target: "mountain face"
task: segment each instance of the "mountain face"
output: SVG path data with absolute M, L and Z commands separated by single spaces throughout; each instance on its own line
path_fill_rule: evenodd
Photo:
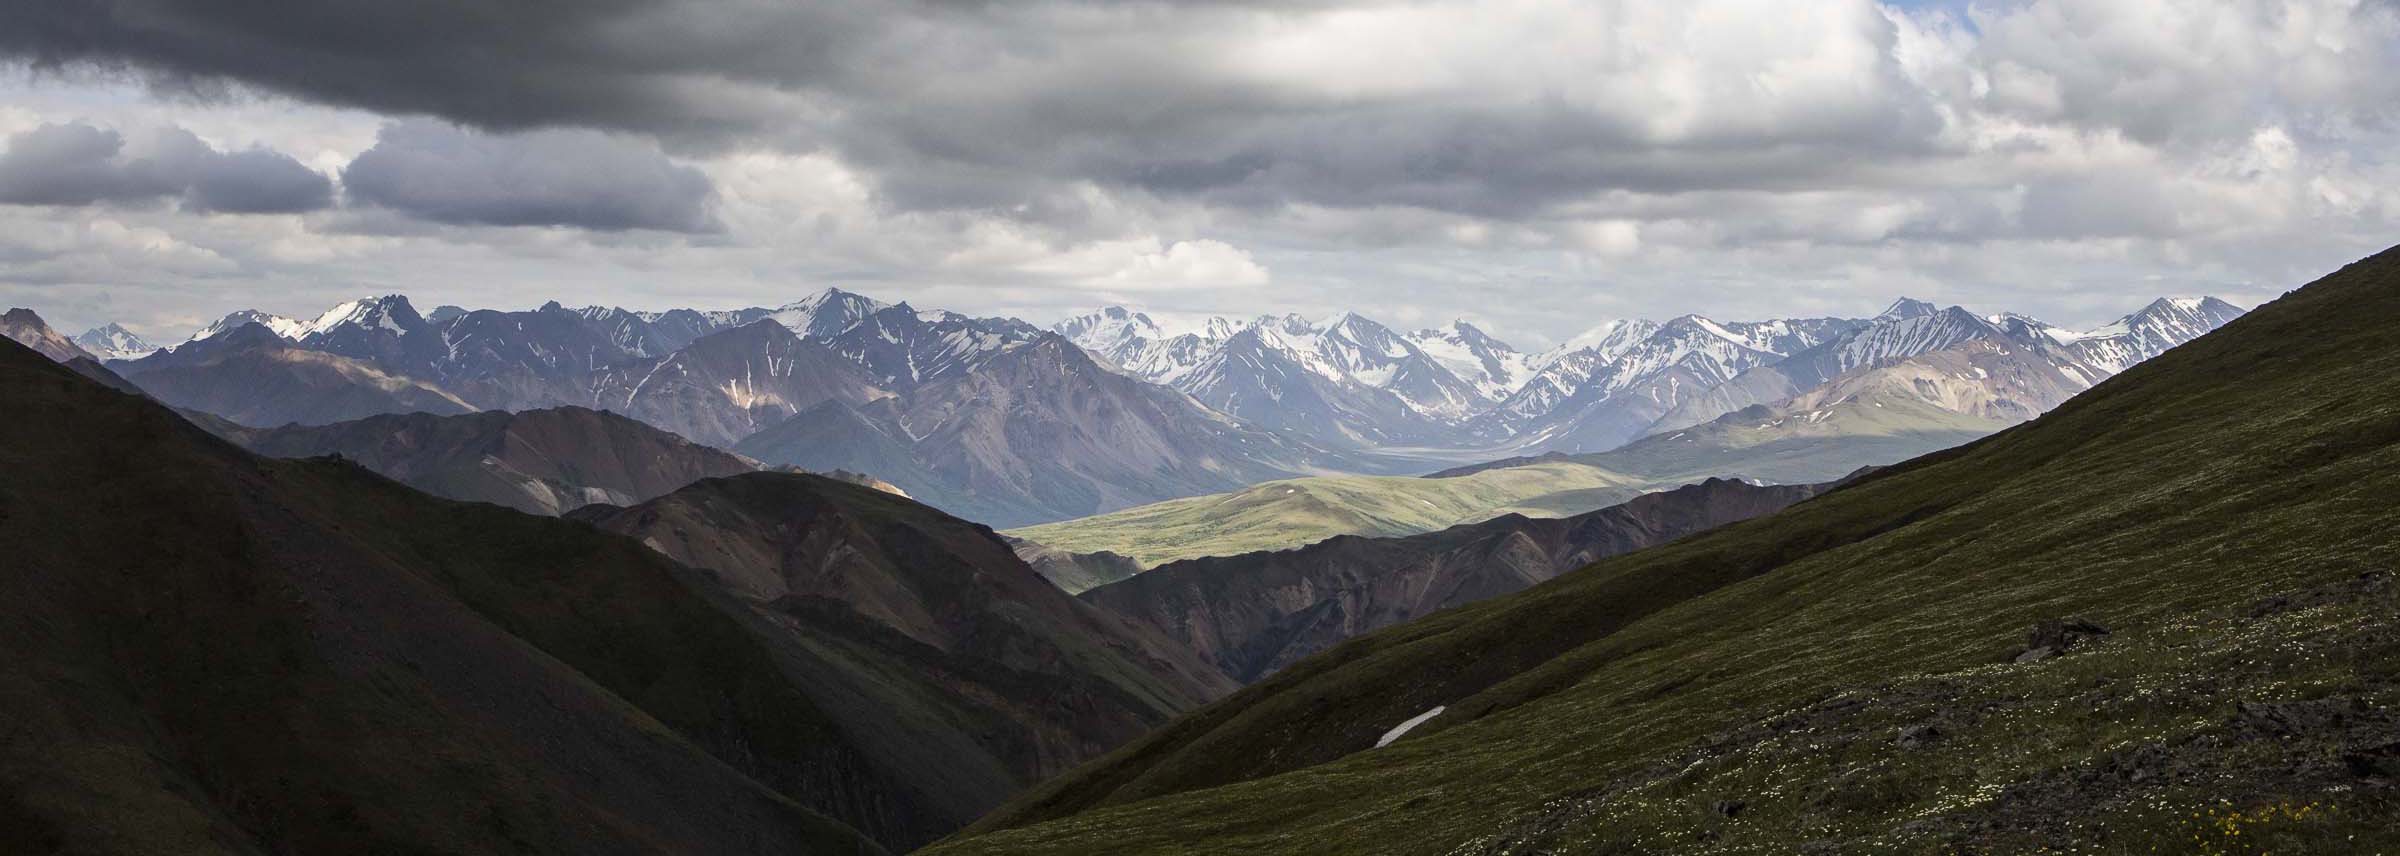
M 1780 361 L 1788 352 L 1773 349 L 1806 347 L 1838 324 L 1829 323 L 1801 325 L 1783 321 L 1725 325 L 1699 316 L 1687 315 L 1668 322 L 1597 367 L 1548 413 L 1512 429 L 1526 448 L 1568 451 L 1605 451 L 1641 436 L 1648 427 L 1688 398 L 1713 388 L 1748 369 Z
M 993 525 L 1008 526 L 1085 515 L 1171 497 L 1229 489 L 1338 462 L 1338 456 L 1227 419 L 1172 391 L 1109 371 L 1060 336 L 1037 333 L 1030 340 L 977 351 L 973 370 L 945 369 L 925 372 L 923 380 L 882 401 L 814 408 L 745 439 L 735 450 L 764 461 L 815 470 L 850 469 L 885 478 L 926 502 Z M 886 329 L 872 318 L 851 333 Z M 954 364 L 918 362 L 920 370 Z
M 1531 588 L 1364 635 L 1287 667 L 1107 758 L 1028 793 L 934 853 L 1081 853 L 1202 834 L 1225 849 L 1290 853 L 1318 840 L 1384 853 L 1574 852 L 1609 847 L 1687 852 L 2165 850 L 2223 839 L 2206 814 L 2305 804 L 2327 820 L 2241 833 L 2303 850 L 2391 849 L 2396 813 L 2380 795 L 2400 679 L 2378 664 L 2400 653 L 2391 570 L 2400 553 L 2389 497 L 2400 489 L 2400 357 L 2388 337 L 2400 320 L 2400 248 L 2352 265 L 2104 381 L 2035 419 L 1987 439 L 1867 475 L 1782 512 L 1607 560 Z M 2096 729 L 2142 738 L 2094 742 Z
M 1399 444 L 1455 445 L 1466 438 L 1455 424 L 1494 401 L 1494 392 L 1514 382 L 1521 360 L 1505 345 L 1462 322 L 1446 335 L 1440 330 L 1407 337 L 1362 316 L 1346 312 L 1319 324 L 1295 315 L 1259 317 L 1241 325 L 1213 318 L 1202 332 L 1165 337 L 1146 315 L 1114 307 L 1059 323 L 1054 329 L 1103 361 L 1139 378 L 1174 387 L 1215 410 L 1270 429 L 1288 431 L 1322 442 L 1351 447 Z
M 135 334 L 116 324 L 112 323 L 88 330 L 73 341 L 84 350 L 103 361 L 137 359 L 160 350 Z
M 1522 387 L 1533 375 L 1532 358 L 1461 319 L 1447 327 L 1426 329 L 1410 334 L 1409 341 L 1417 350 L 1443 367 L 1454 377 L 1473 386 L 1487 406 L 1501 401 Z
M 386 413 L 422 412 L 459 415 L 476 409 L 457 396 L 422 380 L 388 373 L 360 360 L 294 345 L 262 325 L 250 324 L 208 339 L 192 342 L 131 362 L 117 362 L 113 369 L 147 393 L 170 406 L 201 411 L 251 426 L 275 426 L 290 423 L 322 425 Z
M 39 315 L 30 309 L 13 308 L 0 315 L 0 335 L 31 349 L 55 362 L 64 363 L 93 359 L 93 355 L 49 326 Z
M 497 410 L 449 417 L 423 413 L 378 415 L 351 422 L 236 432 L 231 439 L 259 454 L 284 458 L 336 455 L 427 493 L 452 499 L 492 503 L 535 514 L 555 515 L 592 503 L 630 505 L 663 495 L 696 481 L 755 471 L 754 464 L 740 457 L 700 445 L 623 416 L 571 407 L 510 413 Z
M 770 653 L 702 592 L 697 574 L 624 539 L 499 508 L 437 501 L 345 463 L 261 459 L 210 436 L 158 405 L 87 382 L 12 343 L 0 343 L 0 397 L 13 408 L 0 427 L 0 582 L 0 625 L 37 631 L 0 634 L 0 741 L 10 849 L 102 853 L 387 852 L 418 851 L 567 853 L 698 852 L 873 853 L 882 849 L 824 812 L 866 821 L 879 784 L 859 772 L 865 763 Z
M 1031 344 L 1046 336 L 1042 331 L 1012 319 L 977 319 L 949 312 L 921 312 L 903 304 L 878 309 L 826 341 L 829 348 L 865 369 L 869 377 L 887 388 L 899 389 L 960 377 L 977 371 L 985 362 L 1010 349 Z
M 2137 312 L 2095 330 L 2083 333 L 2067 334 L 2052 331 L 2078 363 L 2107 377 L 2217 328 L 2244 314 L 2239 308 L 2213 297 L 2195 298 L 2161 298 Z
M 140 390 L 52 328 L 31 309 L 14 308 L 0 315 L 0 338 L 7 338 L 63 365 L 75 372 L 111 388 L 139 395 Z
M 817 340 L 803 339 L 770 319 L 707 336 L 666 357 L 630 362 L 604 369 L 590 380 L 588 406 L 619 412 L 707 445 L 730 448 L 744 439 L 828 400 L 857 406 L 885 395 L 860 368 Z
M 201 341 L 252 324 L 264 326 L 280 337 L 295 340 L 305 334 L 308 325 L 304 322 L 255 310 L 238 310 L 194 332 L 186 341 Z
M 2023 421 L 2135 363 L 2203 334 L 2240 315 L 2239 309 L 2216 299 L 2161 299 L 2138 313 L 2090 333 L 2072 333 L 2016 314 L 1982 317 L 1955 306 L 1944 309 L 1904 298 L 1869 324 L 1779 362 L 1751 369 L 1700 395 L 1688 399 L 1649 428 L 1654 434 L 1691 426 L 1753 405 L 1772 405 L 1807 393 L 1821 400 L 1838 397 L 1818 389 L 1836 377 L 1880 366 L 1915 375 L 1929 403 L 1969 415 Z M 1972 351 L 1984 363 L 1981 375 L 1943 371 L 1961 362 L 1958 354 L 1945 359 L 1933 354 Z M 2010 370 L 1992 374 L 1994 360 L 2010 364 Z
M 1518 591 L 1596 560 L 1670 541 L 1693 533 L 1775 512 L 1819 492 L 1814 486 L 1754 486 L 1731 480 L 1714 480 L 1638 497 L 1624 504 L 1568 518 L 1537 519 L 1514 515 L 1401 538 L 1338 537 L 1302 548 L 1176 562 L 1083 592 L 1081 600 L 1146 624 L 1193 649 L 1245 684 L 1359 634 L 1471 602 Z
M 1139 363 L 1150 345 L 1167 338 L 1149 316 L 1118 306 L 1111 306 L 1099 311 L 1066 319 L 1053 326 L 1052 330 L 1110 365 L 1130 368 Z
M 1223 675 L 1165 637 L 1071 599 L 1028 567 L 991 531 L 888 493 L 808 475 L 761 473 L 703 481 L 632 508 L 595 507 L 575 516 L 707 571 L 726 596 L 752 617 L 748 629 L 807 680 L 810 698 L 863 753 L 864 773 L 909 787 L 890 798 L 935 835 L 955 828 L 1025 787 L 1132 739 L 1177 713 L 1223 695 L 1233 687 Z

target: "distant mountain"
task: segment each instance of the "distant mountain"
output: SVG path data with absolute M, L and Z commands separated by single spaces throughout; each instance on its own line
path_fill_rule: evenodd
M 1816 486 L 1757 486 L 1716 478 L 1703 483 L 1640 496 L 1620 505 L 1566 518 L 1536 519 L 1514 514 L 1428 533 L 1396 538 L 1338 537 L 1300 548 L 1180 561 L 1083 592 L 1082 601 L 1143 622 L 1195 650 L 1245 684 L 1351 637 L 1444 609 L 1523 589 L 1589 563 L 1734 522 L 1770 514 L 1819 492 Z
M 1037 342 L 1048 334 L 1023 322 L 1004 318 L 977 319 L 949 312 L 916 310 L 904 304 L 878 308 L 834 336 L 822 338 L 830 349 L 865 369 L 869 377 L 887 389 L 904 389 L 970 374 L 1007 350 Z
M 93 355 L 52 328 L 33 309 L 13 308 L 0 315 L 0 335 L 25 346 L 56 362 L 69 363 L 78 360 L 93 360 Z
M 386 415 L 323 426 L 291 426 L 233 432 L 232 439 L 255 452 L 274 457 L 309 457 L 334 454 L 433 495 L 454 499 L 495 503 L 530 513 L 554 515 L 592 503 L 630 505 L 657 497 L 699 480 L 756 471 L 755 463 L 614 414 L 571 407 L 510 413 L 495 411 L 449 416 L 421 413 Z
M 77 345 L 102 361 L 112 360 L 135 359 L 153 353 L 160 349 L 117 324 L 111 323 L 87 331 L 74 339 Z
M 305 333 L 308 325 L 304 322 L 251 309 L 236 311 L 194 332 L 186 341 L 197 341 L 214 337 L 250 324 L 257 324 L 265 327 L 277 335 L 287 339 L 296 339 Z
M 1533 377 L 1532 358 L 1462 319 L 1444 328 L 1423 329 L 1409 335 L 1408 340 L 1422 353 L 1444 367 L 1454 377 L 1471 385 L 1477 390 L 1486 406 L 1503 400 L 1517 391 Z
M 850 469 L 888 480 L 929 504 L 996 526 L 1018 525 L 1097 513 L 1167 498 L 1224 490 L 1322 468 L 1355 465 L 1334 453 L 1247 426 L 1201 407 L 1176 392 L 1110 371 L 1060 336 L 1033 330 L 1017 341 L 942 318 L 921 329 L 940 335 L 881 337 L 905 321 L 888 309 L 846 334 L 900 347 L 912 342 L 942 345 L 909 352 L 959 358 L 914 362 L 921 379 L 886 400 L 812 408 L 744 439 L 734 450 L 764 461 L 815 470 Z
M 2104 374 L 2089 379 L 2095 382 L 2212 331 L 2242 315 L 2244 310 L 2214 297 L 2179 297 L 2158 299 L 2141 310 L 2095 330 L 2079 333 L 2051 332 L 2080 365 Z
M 1122 744 L 1184 710 L 1231 692 L 1232 682 L 1184 648 L 1149 629 L 1075 601 L 1024 565 L 992 531 L 888 493 L 808 475 L 760 473 L 702 481 L 632 508 L 595 507 L 574 516 L 711 573 L 713 582 L 750 617 L 748 629 L 798 676 L 805 676 L 811 701 L 864 756 L 856 776 L 904 785 L 885 810 L 915 834 L 890 843 L 920 842 L 964 823 L 1021 789 Z
M 1776 363 L 1751 369 L 1701 394 L 1688 398 L 1648 428 L 1653 434 L 1691 426 L 1752 405 L 1772 404 L 1807 393 L 1841 375 L 1872 367 L 1892 365 L 1980 342 L 1979 353 L 1989 358 L 2006 357 L 2017 371 L 1974 375 L 1933 373 L 1918 382 L 1928 400 L 1942 407 L 1958 401 L 1969 408 L 1957 412 L 2024 421 L 2124 368 L 2205 333 L 2241 314 L 2239 309 L 2216 299 L 2165 299 L 2092 333 L 2073 333 L 2019 315 L 1978 316 L 1958 306 L 1938 310 L 1932 304 L 1904 298 L 1868 324 Z M 1980 383 L 1991 388 L 1971 392 L 1964 389 Z M 1973 409 L 1994 401 L 1999 408 Z
M 1168 385 L 1221 412 L 1267 428 L 1293 432 L 1321 442 L 1353 447 L 1396 444 L 1449 446 L 1466 440 L 1456 423 L 1491 404 L 1495 391 L 1511 383 L 1521 363 L 1512 350 L 1462 322 L 1450 332 L 1425 331 L 1423 343 L 1355 313 L 1342 313 L 1319 324 L 1296 315 L 1261 316 L 1241 325 L 1213 318 L 1201 332 L 1164 337 L 1146 315 L 1113 307 L 1062 322 L 1053 328 L 1101 360 L 1145 380 Z
M 203 411 L 249 426 L 268 427 L 292 423 L 320 425 L 387 413 L 426 412 L 440 414 L 464 414 L 477 409 L 457 396 L 426 381 L 386 372 L 365 361 L 295 345 L 260 324 L 249 324 L 211 338 L 193 342 L 137 360 L 114 362 L 112 369 L 154 397 L 171 406 Z
M 1500 424 L 1516 445 L 1530 450 L 1605 451 L 1642 436 L 1647 428 L 1690 397 L 1697 396 L 1749 369 L 1782 361 L 1787 356 L 1853 330 L 1862 323 L 1838 319 L 1721 323 L 1694 314 L 1673 319 L 1617 351 L 1614 357 L 1596 361 L 1586 378 L 1548 412 L 1518 424 Z
M 1151 346 L 1168 338 L 1148 315 L 1116 305 L 1095 312 L 1068 318 L 1050 328 L 1107 364 L 1131 369 L 1138 365 Z
M 82 348 L 59 333 L 30 309 L 14 308 L 0 315 L 0 336 L 28 347 L 86 377 L 124 392 L 141 394 L 138 388 L 105 366 Z
M 616 411 L 707 445 L 730 448 L 750 436 L 828 400 L 858 405 L 886 396 L 861 367 L 839 355 L 818 339 L 803 339 L 769 318 L 707 336 L 667 356 L 624 363 L 603 369 L 589 380 L 588 406 Z

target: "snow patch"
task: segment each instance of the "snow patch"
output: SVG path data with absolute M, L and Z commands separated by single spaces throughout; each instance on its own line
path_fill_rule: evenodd
M 1399 724 L 1382 735 L 1375 744 L 1375 748 L 1382 748 L 1394 742 L 1418 726 L 1444 712 L 1447 707 L 1438 705 Z

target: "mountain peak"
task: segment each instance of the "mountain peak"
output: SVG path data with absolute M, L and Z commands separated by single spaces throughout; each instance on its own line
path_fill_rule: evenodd
M 405 295 L 389 294 L 377 297 L 366 297 L 338 304 L 304 326 L 301 337 L 326 333 L 347 325 L 405 334 L 410 328 L 420 325 L 423 321 Z
M 1898 319 L 1927 316 L 1939 313 L 1940 307 L 1933 303 L 1904 296 L 1896 300 L 1875 318 L 1879 320 Z
M 73 340 L 78 346 L 104 360 L 123 359 L 135 359 L 154 352 L 159 349 L 120 325 L 112 322 L 85 332 Z

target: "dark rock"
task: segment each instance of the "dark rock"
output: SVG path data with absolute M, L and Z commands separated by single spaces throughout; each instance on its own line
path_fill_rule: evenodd
M 1720 815 L 1729 818 L 1737 816 L 1747 808 L 1746 802 L 1738 800 L 1726 800 L 1715 803 L 1713 807 L 1715 812 Z
M 2363 701 L 2354 698 L 2336 697 L 2303 701 L 2237 704 L 2232 724 L 2238 732 L 2250 737 L 2316 734 L 2341 727 L 2353 716 L 2364 711 Z
M 2077 618 L 2047 620 L 2038 625 L 2029 636 L 2027 647 L 2012 659 L 2019 663 L 2033 662 L 2057 656 L 2086 643 L 2100 640 L 2111 634 L 2107 628 L 2089 620 Z
M 2353 775 L 2362 778 L 2390 781 L 2400 780 L 2400 741 L 2377 747 L 2344 753 L 2341 759 Z
M 1929 724 L 1919 724 L 1905 727 L 1900 731 L 1895 741 L 1898 746 L 1905 749 L 1916 749 L 1930 744 L 1942 738 L 1945 734 L 1938 728 Z

